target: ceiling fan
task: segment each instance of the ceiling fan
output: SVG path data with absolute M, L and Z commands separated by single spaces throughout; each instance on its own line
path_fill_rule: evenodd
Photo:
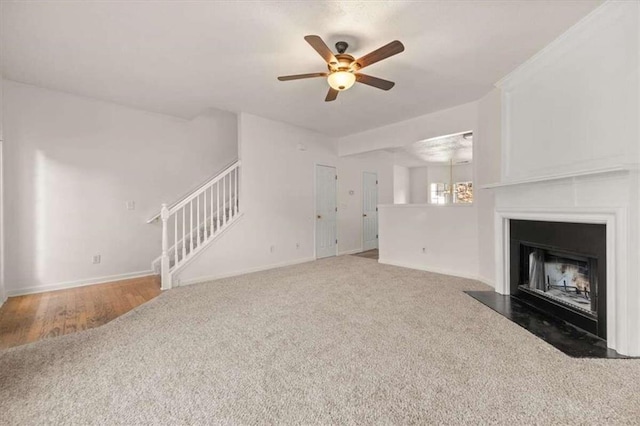
M 349 44 L 341 40 L 335 44 L 338 54 L 334 55 L 321 38 L 316 35 L 308 35 L 303 38 L 317 51 L 327 64 L 328 72 L 323 72 L 283 76 L 278 77 L 279 81 L 284 81 L 320 77 L 326 77 L 330 88 L 324 101 L 332 101 L 336 99 L 339 92 L 349 89 L 356 82 L 375 87 L 384 90 L 390 90 L 396 83 L 358 72 L 363 68 L 404 51 L 404 46 L 401 42 L 396 40 L 357 59 L 346 53 Z

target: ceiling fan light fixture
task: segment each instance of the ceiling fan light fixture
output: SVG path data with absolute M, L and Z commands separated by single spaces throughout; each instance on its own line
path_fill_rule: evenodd
M 334 89 L 339 91 L 343 91 L 348 89 L 353 86 L 356 80 L 356 76 L 352 72 L 346 71 L 335 71 L 328 76 L 328 83 L 330 87 Z
M 341 41 L 336 44 L 338 55 L 332 52 L 320 36 L 307 34 L 304 38 L 309 44 L 323 59 L 327 65 L 328 71 L 293 75 L 279 76 L 278 81 L 286 81 L 322 77 L 326 77 L 330 87 L 325 98 L 325 102 L 335 101 L 339 93 L 352 87 L 356 82 L 386 91 L 395 86 L 394 82 L 360 73 L 361 69 L 404 51 L 404 46 L 400 41 L 396 40 L 357 59 L 349 54 L 345 53 L 348 47 L 348 43 Z

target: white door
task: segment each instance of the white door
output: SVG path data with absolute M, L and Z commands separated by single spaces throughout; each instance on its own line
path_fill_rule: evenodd
M 377 210 L 378 186 L 377 173 L 363 172 L 363 250 L 365 251 L 378 248 L 378 214 Z
M 337 208 L 336 185 L 336 169 L 333 167 L 316 165 L 316 258 L 322 258 L 336 255 L 337 241 Z
M 2 177 L 3 175 L 4 160 L 3 159 L 3 147 L 2 136 L 0 133 L 0 259 L 6 254 L 2 252 L 4 250 L 3 237 L 4 230 L 2 218 L 3 206 L 3 196 L 2 196 L 4 188 L 4 182 Z M 5 286 L 3 278 L 4 274 L 4 264 L 0 261 L 0 305 L 5 299 L 6 293 Z

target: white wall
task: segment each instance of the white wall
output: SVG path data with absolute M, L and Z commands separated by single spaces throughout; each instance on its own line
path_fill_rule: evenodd
M 404 205 L 386 206 L 379 211 L 380 261 L 421 269 L 428 269 L 458 275 L 478 277 L 477 209 L 473 206 L 417 206 L 428 202 L 429 168 L 410 168 L 410 204 Z M 478 111 L 478 103 L 474 102 L 357 134 L 337 139 L 340 155 L 352 154 L 400 147 L 425 139 L 475 130 Z M 449 181 L 449 167 L 432 166 L 431 179 L 440 179 L 444 173 Z M 461 177 L 472 177 L 473 164 L 461 166 Z M 427 254 L 421 254 L 422 247 L 428 248 Z M 463 264 L 459 264 L 461 256 L 464 260 Z M 443 250 L 436 250 L 440 245 Z M 474 132 L 474 145 L 476 137 Z
M 379 202 L 393 203 L 393 162 L 384 155 L 376 154 L 370 156 L 338 158 L 334 139 L 305 129 L 243 113 L 240 117 L 239 130 L 241 167 L 241 210 L 244 216 L 180 273 L 179 279 L 182 284 L 195 282 L 314 259 L 315 212 L 314 185 L 315 165 L 319 164 L 337 167 L 338 179 L 338 249 L 340 253 L 362 251 L 362 171 L 377 172 L 379 182 Z M 305 151 L 297 150 L 299 144 L 305 147 Z
M 477 113 L 476 101 L 448 109 L 425 115 L 390 125 L 344 137 L 339 139 L 339 155 L 343 156 L 383 149 L 401 147 L 418 141 L 435 137 L 449 135 L 473 130 Z
M 398 165 L 393 165 L 394 175 L 394 204 L 406 204 L 411 203 L 411 187 L 410 168 Z
M 477 278 L 478 265 L 477 228 L 478 224 L 476 209 L 474 205 L 464 206 L 410 205 L 391 205 L 379 206 L 380 263 L 390 264 L 469 278 Z
M 411 200 L 413 204 L 427 204 L 429 201 L 429 171 L 428 167 L 414 167 L 410 169 L 410 182 Z
M 4 189 L 4 162 L 3 153 L 4 149 L 3 124 L 3 111 L 4 113 L 3 104 L 4 97 L 3 80 L 0 74 L 0 307 L 7 300 L 4 273 L 4 258 L 5 254 L 4 237 L 4 204 L 3 199 Z
M 148 225 L 145 220 L 158 211 L 162 202 L 171 203 L 237 157 L 237 118 L 235 114 L 212 110 L 192 121 L 188 121 L 16 83 L 4 81 L 5 198 L 6 244 L 6 282 L 9 295 L 69 286 L 149 272 L 151 261 L 160 254 L 161 232 L 158 224 Z M 132 211 L 125 209 L 126 201 L 134 201 L 137 207 Z M 101 264 L 91 264 L 94 253 L 102 256 Z
M 494 217 L 495 207 L 495 191 L 481 188 L 485 185 L 501 181 L 501 90 L 495 89 L 484 97 L 478 103 L 478 124 L 474 139 L 474 201 L 478 214 L 478 273 L 480 280 L 495 287 Z
M 564 221 L 579 221 L 583 215 L 609 214 L 615 217 L 615 225 L 607 226 L 608 244 L 607 272 L 612 280 L 607 282 L 607 346 L 625 355 L 640 356 L 640 228 L 639 174 L 637 170 L 640 147 L 640 11 L 639 2 L 606 2 L 502 82 L 503 132 L 503 179 L 507 182 L 527 177 L 528 183 L 494 189 L 496 209 L 509 215 L 536 214 L 562 214 Z M 480 116 L 496 108 L 497 100 L 492 97 L 481 101 Z M 574 173 L 601 170 L 611 167 L 621 167 L 616 171 L 579 176 Z M 508 282 L 496 274 L 496 289 L 506 292 Z M 565 179 L 543 180 L 557 174 L 565 174 Z M 495 134 L 495 123 L 485 127 L 487 132 Z M 484 161 L 495 155 L 488 151 Z
M 363 172 L 376 172 L 378 179 L 378 203 L 390 204 L 394 202 L 394 179 L 393 156 L 387 153 L 377 152 L 369 155 L 353 157 L 340 157 L 337 162 L 338 168 L 338 241 L 339 254 L 361 252 L 363 247 L 362 241 L 363 209 Z M 349 191 L 354 191 L 353 195 L 349 195 Z
M 511 180 L 550 174 L 564 173 L 628 163 L 637 161 L 640 150 L 640 105 L 639 46 L 638 25 L 638 2 L 614 2 L 606 3 L 518 69 L 502 82 L 504 115 L 504 179 Z
M 429 183 L 434 182 L 448 182 L 452 176 L 454 185 L 456 182 L 473 181 L 473 170 L 474 168 L 472 163 L 463 164 L 453 165 L 451 172 L 449 165 L 439 165 L 436 167 L 429 167 Z
M 450 171 L 450 165 L 430 164 L 424 167 L 416 167 L 410 168 L 410 177 L 411 199 L 413 204 L 426 204 L 430 202 L 429 197 L 431 183 L 448 183 L 453 176 L 453 183 L 465 181 L 473 181 L 473 163 L 454 165 Z

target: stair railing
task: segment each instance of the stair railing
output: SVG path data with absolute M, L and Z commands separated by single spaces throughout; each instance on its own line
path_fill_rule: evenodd
M 219 174 L 177 203 L 170 207 L 166 204 L 161 205 L 160 217 L 162 224 L 162 252 L 160 260 L 161 278 L 161 288 L 164 290 L 172 288 L 173 277 L 177 271 L 185 265 L 199 252 L 240 216 L 239 189 L 239 177 L 240 161 L 236 161 Z

